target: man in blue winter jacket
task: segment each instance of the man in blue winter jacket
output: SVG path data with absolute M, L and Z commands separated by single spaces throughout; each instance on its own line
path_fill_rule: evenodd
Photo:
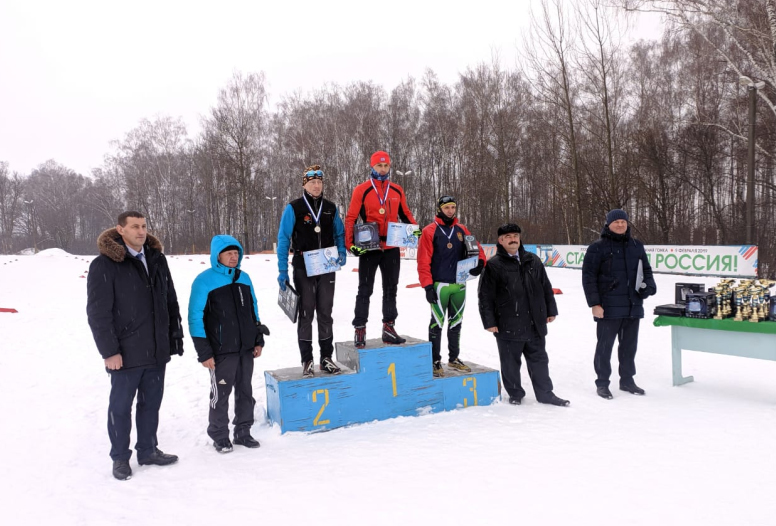
M 211 268 L 200 273 L 192 284 L 188 314 L 189 328 L 200 363 L 210 371 L 211 389 L 208 434 L 214 441 L 214 448 L 220 453 L 229 453 L 233 448 L 229 436 L 228 399 L 233 387 L 235 392 L 234 443 L 255 449 L 261 445 L 251 435 L 255 402 L 252 393 L 253 360 L 261 355 L 264 344 L 264 335 L 269 335 L 269 331 L 260 321 L 256 298 L 250 277 L 239 268 L 243 257 L 243 247 L 234 237 L 227 235 L 215 235 L 211 242 Z
M 649 261 L 642 243 L 631 237 L 627 213 L 621 209 L 613 209 L 606 216 L 606 223 L 599 239 L 588 247 L 583 261 L 582 278 L 584 293 L 597 325 L 597 342 L 594 361 L 596 376 L 597 395 L 605 399 L 613 399 L 609 388 L 611 371 L 611 356 L 615 338 L 619 341 L 618 347 L 620 390 L 643 396 L 646 392 L 635 384 L 635 357 L 637 349 L 639 322 L 644 315 L 643 300 L 656 293 L 656 286 Z

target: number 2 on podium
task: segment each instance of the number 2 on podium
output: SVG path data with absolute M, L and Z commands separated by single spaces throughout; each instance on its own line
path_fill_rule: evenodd
M 313 392 L 312 399 L 312 403 L 317 403 L 317 396 L 319 393 L 324 395 L 323 403 L 320 408 L 314 420 L 313 425 L 315 426 L 329 424 L 331 420 L 320 420 L 321 417 L 325 409 L 329 403 L 329 393 L 328 389 L 322 389 Z
M 397 396 L 396 373 L 395 363 L 391 363 L 387 370 L 389 376 L 390 375 L 391 377 L 393 394 L 393 398 Z

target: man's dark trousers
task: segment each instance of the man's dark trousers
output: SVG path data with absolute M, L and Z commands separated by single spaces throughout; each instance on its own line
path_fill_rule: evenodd
M 549 360 L 545 348 L 545 338 L 538 335 L 528 341 L 519 341 L 507 340 L 496 337 L 500 358 L 502 379 L 505 389 L 511 398 L 522 399 L 525 395 L 525 391 L 522 387 L 520 374 L 521 364 L 521 355 L 525 356 L 528 371 L 533 387 L 536 398 L 540 402 L 546 400 L 553 387 L 549 374 L 548 364 Z
M 215 371 L 211 371 L 211 389 L 208 434 L 214 441 L 229 438 L 228 400 L 234 386 L 235 414 L 233 423 L 234 427 L 234 437 L 238 438 L 250 434 L 250 430 L 254 422 L 254 411 L 255 401 L 252 395 L 252 379 L 254 364 L 252 349 L 238 353 L 231 353 L 215 357 Z
M 321 350 L 321 358 L 331 358 L 333 353 L 333 320 L 332 315 L 335 287 L 336 273 L 330 273 L 308 277 L 305 268 L 298 268 L 294 267 L 294 286 L 300 297 L 297 333 L 303 362 L 313 360 L 312 341 L 313 332 L 312 327 L 314 316 L 317 317 L 318 337 Z
M 368 320 L 370 301 L 373 290 L 376 272 L 379 266 L 381 274 L 383 294 L 383 302 L 382 306 L 383 322 L 394 322 L 398 314 L 396 302 L 400 269 L 400 248 L 389 248 L 391 249 L 370 251 L 359 257 L 359 281 L 353 326 L 365 326 Z
M 620 385 L 630 385 L 634 383 L 633 378 L 636 373 L 635 362 L 638 340 L 638 332 L 640 319 L 636 318 L 604 319 L 596 319 L 597 327 L 597 342 L 594 360 L 594 366 L 597 376 L 595 384 L 599 387 L 608 387 L 610 383 L 612 351 L 615 339 L 619 340 L 618 351 Z
M 108 431 L 111 444 L 110 457 L 114 460 L 130 460 L 132 453 L 130 449 L 130 435 L 132 427 L 132 404 L 137 393 L 136 415 L 137 441 L 135 446 L 138 460 L 145 459 L 154 452 L 158 443 L 156 434 L 159 420 L 159 411 L 163 396 L 166 364 L 151 368 L 135 368 L 110 372 L 111 388 L 108 412 Z

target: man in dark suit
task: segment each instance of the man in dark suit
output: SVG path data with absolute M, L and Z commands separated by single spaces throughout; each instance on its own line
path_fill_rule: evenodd
M 165 368 L 172 354 L 183 354 L 181 321 L 176 293 L 161 243 L 147 232 L 146 220 L 140 212 L 129 211 L 119 215 L 116 227 L 102 232 L 97 241 L 100 254 L 91 264 L 87 284 L 87 315 L 96 345 L 111 379 L 108 419 L 108 427 L 114 478 L 128 481 L 132 473 L 129 463 L 131 457 L 130 442 L 132 404 L 136 394 L 137 457 L 139 465 L 168 465 L 178 461 L 178 456 L 163 453 L 157 446 L 158 415 L 163 395 Z

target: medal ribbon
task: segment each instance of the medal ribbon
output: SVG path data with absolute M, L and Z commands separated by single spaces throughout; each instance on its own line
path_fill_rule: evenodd
M 386 187 L 384 195 L 381 198 L 372 178 L 370 178 L 370 182 L 372 186 L 375 191 L 377 197 L 380 204 L 381 208 L 384 208 L 385 202 L 387 201 L 387 197 L 390 187 L 390 180 L 388 183 Z
M 455 228 L 455 226 L 453 225 L 449 234 L 445 234 L 444 230 L 440 224 L 439 227 L 447 238 L 449 243 L 451 243 L 451 238 L 454 232 Z
M 315 223 L 317 227 L 319 223 L 319 219 L 322 211 L 322 196 L 321 199 L 321 205 L 319 208 L 317 216 L 314 212 L 310 204 L 306 198 L 306 196 L 303 192 L 303 198 L 315 222 Z

